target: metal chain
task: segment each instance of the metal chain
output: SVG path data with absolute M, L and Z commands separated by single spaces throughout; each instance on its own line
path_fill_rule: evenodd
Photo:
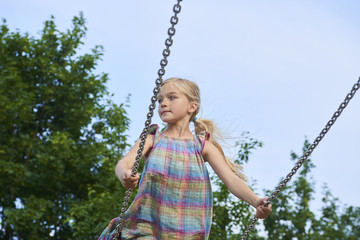
M 140 142 L 139 147 L 134 165 L 132 168 L 132 176 L 135 176 L 137 174 L 142 154 L 145 145 L 146 139 L 153 114 L 154 110 L 156 107 L 157 96 L 160 90 L 160 87 L 163 81 L 162 77 L 164 76 L 165 72 L 165 68 L 168 62 L 167 58 L 169 57 L 170 53 L 170 48 L 173 44 L 173 40 L 172 38 L 175 34 L 175 26 L 178 22 L 178 15 L 181 10 L 180 2 L 183 0 L 177 0 L 177 2 L 173 8 L 174 15 L 170 19 L 171 26 L 168 30 L 168 37 L 165 42 L 166 47 L 162 53 L 163 57 L 160 63 L 160 68 L 158 71 L 158 77 L 155 82 L 157 86 L 153 90 L 154 94 L 151 99 L 151 103 L 149 107 L 149 111 L 147 114 L 147 119 L 145 122 L 145 126 L 142 133 L 140 137 L 141 141 Z M 125 194 L 124 200 L 119 218 L 121 218 L 115 229 L 115 235 L 112 240 L 118 240 L 120 234 L 122 230 L 123 224 L 124 216 L 129 204 L 130 196 L 132 189 L 128 189 Z
M 277 196 L 296 173 L 299 168 L 300 168 L 327 133 L 345 108 L 353 97 L 360 86 L 360 76 L 358 80 L 353 86 L 351 91 L 346 96 L 344 101 L 340 105 L 336 112 L 333 115 L 319 135 L 310 146 L 305 153 L 295 165 L 288 175 L 281 182 L 274 192 L 273 192 L 264 205 L 265 207 L 269 205 Z M 247 229 L 244 233 L 241 239 L 246 240 L 250 232 L 253 228 L 258 218 L 254 217 Z

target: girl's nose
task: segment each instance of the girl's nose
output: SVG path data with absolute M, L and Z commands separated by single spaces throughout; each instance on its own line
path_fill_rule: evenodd
M 166 107 L 167 105 L 166 101 L 164 100 L 163 100 L 160 105 L 162 107 Z

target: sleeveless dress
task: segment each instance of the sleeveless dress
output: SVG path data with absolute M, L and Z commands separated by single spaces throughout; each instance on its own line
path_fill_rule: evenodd
M 208 172 L 202 157 L 202 151 L 205 144 L 205 140 L 209 140 L 209 133 L 204 132 L 204 134 L 187 139 L 171 138 L 158 131 L 158 125 L 152 125 L 150 128 L 150 133 L 155 134 L 153 148 L 146 158 L 143 172 L 139 184 L 139 190 L 133 202 L 125 214 L 123 229 L 120 238 L 125 240 L 132 239 L 157 240 L 161 239 L 196 240 L 208 239 L 210 231 L 212 216 L 212 194 L 211 185 Z M 111 239 L 113 231 L 119 220 L 120 219 L 116 218 L 111 221 L 109 225 L 100 236 L 99 240 Z

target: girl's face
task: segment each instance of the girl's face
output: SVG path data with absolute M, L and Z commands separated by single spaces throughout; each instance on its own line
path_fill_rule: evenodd
M 167 83 L 162 86 L 158 96 L 158 100 L 159 104 L 158 111 L 160 117 L 164 122 L 169 123 L 175 123 L 182 120 L 189 121 L 191 114 L 195 111 L 197 107 L 195 103 L 190 103 L 183 93 L 172 83 Z

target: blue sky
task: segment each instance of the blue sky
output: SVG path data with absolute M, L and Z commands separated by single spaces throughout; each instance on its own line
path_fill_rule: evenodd
M 300 153 L 306 135 L 311 142 L 315 139 L 360 76 L 360 28 L 359 1 L 310 0 L 296 1 L 277 0 L 273 1 L 203 0 L 185 0 L 182 4 L 182 9 L 165 77 L 179 76 L 195 81 L 200 85 L 203 104 L 200 117 L 214 119 L 225 134 L 235 137 L 244 131 L 250 131 L 253 137 L 264 142 L 264 147 L 253 154 L 245 170 L 249 177 L 257 180 L 257 189 L 274 189 L 281 177 L 285 176 L 294 165 L 289 159 L 291 150 Z M 146 0 L 130 1 L 119 0 L 89 1 L 1 0 L 0 18 L 6 18 L 8 26 L 13 30 L 18 29 L 36 36 L 43 27 L 43 23 L 53 15 L 60 30 L 71 28 L 71 19 L 82 10 L 87 21 L 88 33 L 81 51 L 85 52 L 96 45 L 103 45 L 106 50 L 103 59 L 96 71 L 109 73 L 110 79 L 108 86 L 117 103 L 124 102 L 127 95 L 131 94 L 131 107 L 127 110 L 132 121 L 129 133 L 131 142 L 135 141 L 143 127 L 166 37 L 174 1 Z M 360 97 L 358 93 L 327 135 L 311 156 L 316 168 L 313 172 L 319 194 L 321 184 L 327 183 L 333 194 L 338 197 L 343 203 L 360 206 L 360 193 L 357 186 L 360 182 L 360 158 L 358 154 L 360 139 Z M 152 122 L 160 123 L 157 115 Z M 313 208 L 320 207 L 318 202 Z

